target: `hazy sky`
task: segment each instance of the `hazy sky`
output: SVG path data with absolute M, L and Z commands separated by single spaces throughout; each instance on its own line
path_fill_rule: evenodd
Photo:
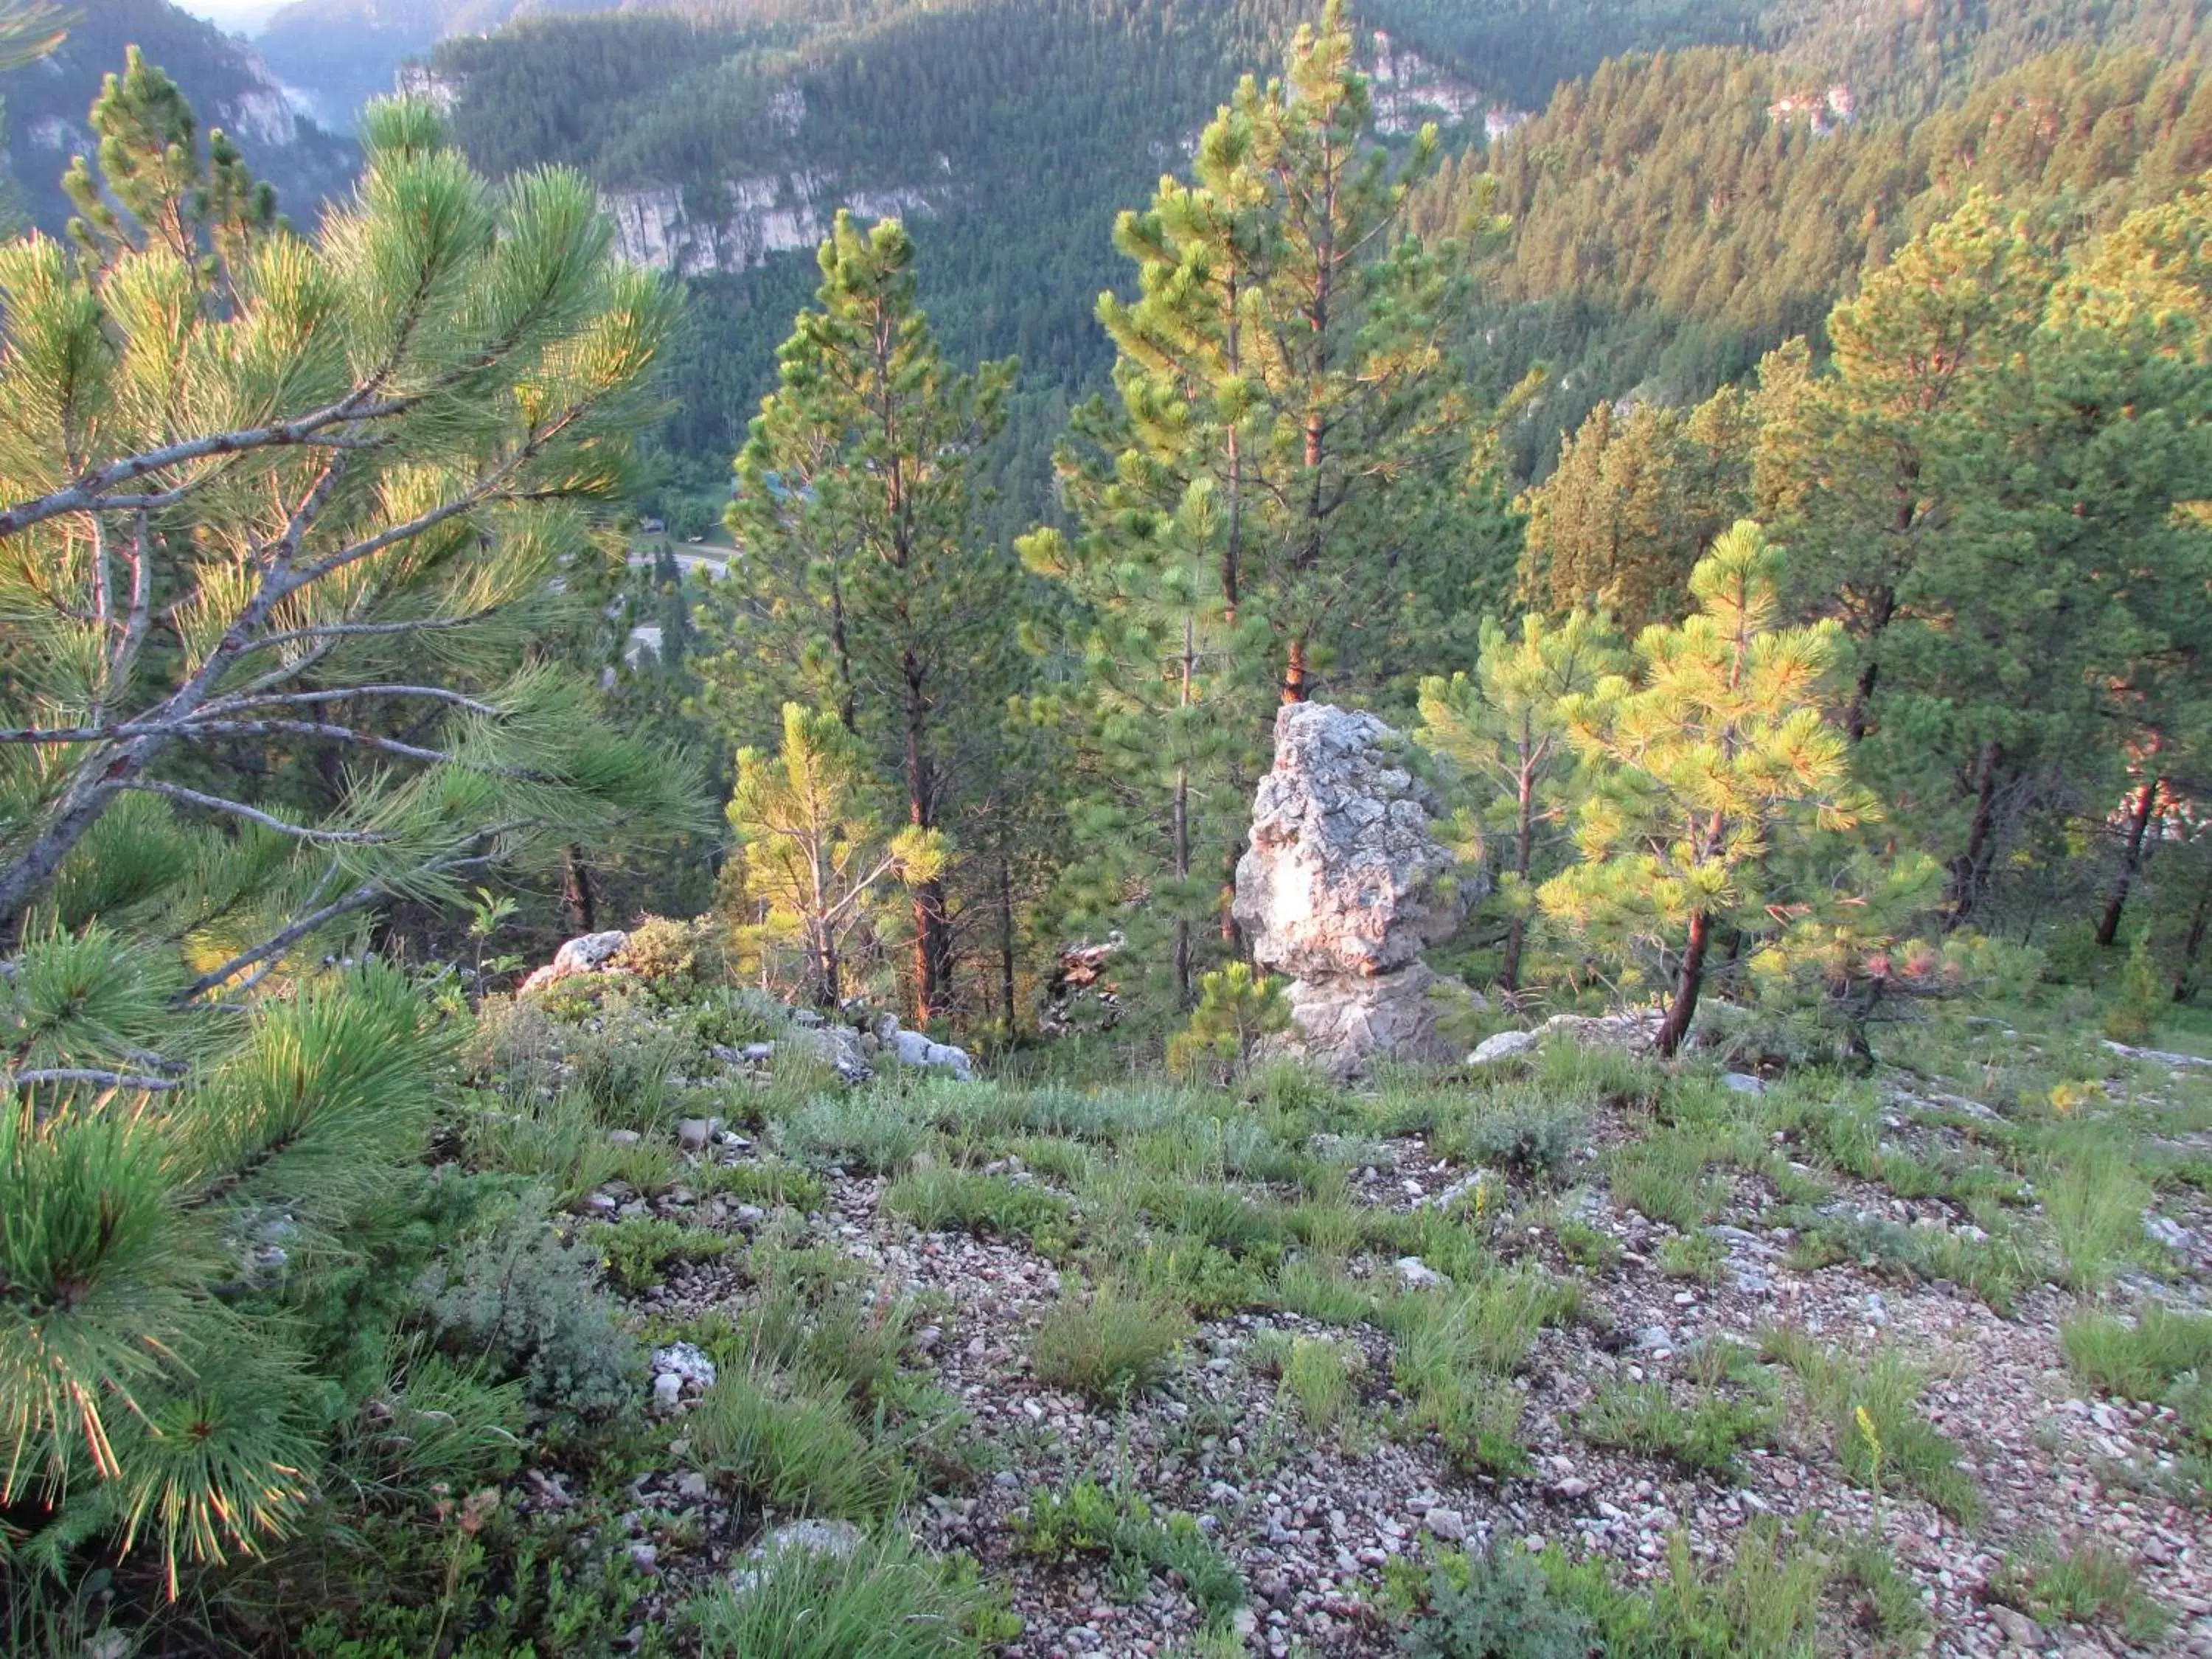
M 182 9 L 215 22 L 229 31 L 247 32 L 256 29 L 269 15 L 279 8 L 285 0 L 177 0 Z

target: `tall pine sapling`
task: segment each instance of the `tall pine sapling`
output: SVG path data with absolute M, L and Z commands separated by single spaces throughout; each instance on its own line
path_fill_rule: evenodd
M 1591 690 L 1601 678 L 1624 671 L 1629 659 L 1619 636 L 1601 617 L 1578 609 L 1556 625 L 1534 614 L 1524 617 L 1517 639 L 1488 617 L 1481 623 L 1481 651 L 1475 673 L 1425 678 L 1420 687 L 1421 743 L 1447 758 L 1486 805 L 1474 814 L 1476 831 L 1486 840 L 1493 832 L 1503 841 L 1501 896 L 1509 920 L 1498 982 L 1509 998 L 1517 992 L 1539 856 L 1563 836 L 1557 827 L 1570 810 L 1565 780 L 1575 758 L 1560 710 L 1565 698 Z
M 731 562 L 720 653 L 702 668 L 740 723 L 757 722 L 763 712 L 741 706 L 765 691 L 831 708 L 902 778 L 908 823 L 924 832 L 946 827 L 961 790 L 978 785 L 1014 670 L 1022 575 L 1012 556 L 979 534 L 975 458 L 1003 427 L 1012 360 L 957 374 L 946 363 L 915 297 L 913 240 L 896 219 L 864 228 L 842 212 L 818 255 L 823 283 L 779 353 L 779 387 L 765 399 L 737 465 L 737 490 L 727 520 L 741 556 Z M 913 883 L 913 1012 L 919 1022 L 948 1008 L 953 989 L 955 926 L 943 869 Z
M 797 934 L 805 956 L 804 994 L 819 1006 L 834 1009 L 846 994 L 844 941 L 865 917 L 864 903 L 880 883 L 893 878 L 911 886 L 939 878 L 946 854 L 942 833 L 911 824 L 892 836 L 866 808 L 866 769 L 861 744 L 836 716 L 791 703 L 784 707 L 782 744 L 773 757 L 749 748 L 737 756 L 738 781 L 726 814 L 739 842 L 744 897 L 763 908 L 763 929 Z
M 1562 700 L 1558 714 L 1589 769 L 1589 790 L 1575 813 L 1578 862 L 1546 881 L 1537 896 L 1547 914 L 1595 940 L 1632 970 L 1656 969 L 1668 992 L 1656 1047 L 1671 1057 L 1688 1036 L 1717 939 L 1729 934 L 1754 938 L 1771 925 L 1769 863 L 1779 841 L 1813 830 L 1844 830 L 1872 813 L 1872 799 L 1850 780 L 1845 737 L 1829 721 L 1822 698 L 1842 646 L 1841 627 L 1831 620 L 1801 628 L 1778 626 L 1781 555 L 1748 520 L 1729 530 L 1692 574 L 1691 590 L 1700 608 L 1679 625 L 1653 624 L 1636 641 L 1636 675 L 1614 675 Z

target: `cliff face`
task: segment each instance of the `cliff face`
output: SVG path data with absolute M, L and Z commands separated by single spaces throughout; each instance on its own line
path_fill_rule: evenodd
M 918 187 L 841 191 L 833 177 L 817 170 L 751 175 L 724 183 L 725 209 L 713 216 L 695 216 L 672 185 L 608 191 L 603 198 L 616 225 L 617 250 L 630 263 L 685 276 L 735 273 L 755 268 L 774 252 L 814 249 L 822 242 L 840 206 L 863 219 L 926 216 L 933 211 L 931 201 Z
M 1387 136 L 1407 136 L 1431 121 L 1447 127 L 1481 112 L 1486 101 L 1479 90 L 1378 29 L 1371 33 L 1370 59 L 1364 66 L 1370 76 L 1376 131 Z

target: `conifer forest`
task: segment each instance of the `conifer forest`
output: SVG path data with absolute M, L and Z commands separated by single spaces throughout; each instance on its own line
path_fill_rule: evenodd
M 235 34 L 167 0 L 0 1 L 0 1654 L 76 1659 L 1756 1659 L 2212 1656 L 2212 4 L 2166 0 L 293 0 Z

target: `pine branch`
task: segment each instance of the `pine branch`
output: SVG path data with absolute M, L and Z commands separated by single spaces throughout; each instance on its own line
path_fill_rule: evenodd
M 264 449 L 302 446 L 339 422 L 383 417 L 405 411 L 411 400 L 404 398 L 364 404 L 358 392 L 337 403 L 288 422 L 203 435 L 116 460 L 87 473 L 64 488 L 0 508 L 0 540 L 64 514 L 96 510 L 153 510 L 175 504 L 189 491 L 189 485 L 157 495 L 120 498 L 112 492 L 140 478 L 196 461 L 226 458 Z
M 493 605 L 461 617 L 426 618 L 389 623 L 344 623 L 314 624 L 261 635 L 246 645 L 239 654 L 242 655 L 306 640 L 326 640 L 345 637 L 384 636 L 465 627 L 490 617 L 501 608 Z
M 227 714 L 235 710 L 267 706 L 292 705 L 343 700 L 352 696 L 398 696 L 428 698 L 443 702 L 485 715 L 498 715 L 501 711 L 495 705 L 446 688 L 413 684 L 374 684 L 313 691 L 273 694 L 244 694 L 216 699 L 204 707 L 204 714 Z
M 279 733 L 327 738 L 419 760 L 443 763 L 457 759 L 452 751 L 430 748 L 331 722 L 259 719 L 232 720 L 192 720 L 179 724 L 173 734 L 189 742 L 211 736 L 264 736 Z
M 138 1089 L 151 1091 L 171 1091 L 181 1086 L 182 1079 L 92 1068 L 55 1067 L 15 1073 L 0 1073 L 0 1080 L 16 1087 L 41 1084 L 87 1083 L 107 1087 Z
M 159 780 L 133 779 L 122 787 L 128 789 L 164 796 L 210 810 L 241 817 L 287 836 L 310 842 L 331 844 L 374 845 L 388 842 L 392 837 L 378 832 L 319 830 L 290 823 L 244 804 Z
M 318 909 L 299 918 L 266 940 L 197 979 L 172 998 L 172 1006 L 185 1006 L 209 991 L 223 986 L 233 975 L 271 960 L 299 940 L 338 918 L 365 907 L 386 895 L 386 883 L 368 881 Z M 415 873 L 424 876 L 448 874 L 493 862 L 491 853 L 477 853 L 431 860 Z M 513 822 L 479 831 L 477 841 L 493 840 L 522 825 Z

